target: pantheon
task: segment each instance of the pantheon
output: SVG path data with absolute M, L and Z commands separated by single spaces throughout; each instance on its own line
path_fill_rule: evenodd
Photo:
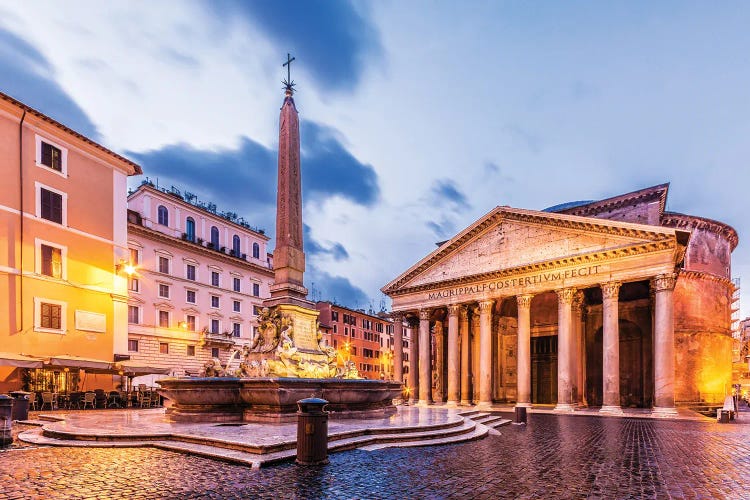
M 580 407 L 599 407 L 601 412 L 620 413 L 623 408 L 651 408 L 654 414 L 673 415 L 676 405 L 721 400 L 731 385 L 731 315 L 735 288 L 731 279 L 731 253 L 738 244 L 737 231 L 723 223 L 702 217 L 665 211 L 668 183 L 597 201 L 567 203 L 541 211 L 498 206 L 444 243 L 381 289 L 392 298 L 393 318 L 410 328 L 410 373 L 402 374 L 401 349 L 396 349 L 394 363 L 398 380 L 405 376 L 414 403 L 489 406 L 495 403 L 510 403 L 518 406 L 553 405 L 556 411 L 570 411 Z M 395 345 L 401 344 L 402 329 L 395 328 Z

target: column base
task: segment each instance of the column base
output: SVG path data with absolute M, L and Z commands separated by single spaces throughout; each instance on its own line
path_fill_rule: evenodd
M 457 408 L 459 405 L 458 401 L 447 401 L 445 405 L 446 408 Z
M 599 413 L 603 414 L 614 415 L 623 415 L 623 412 L 620 406 L 614 405 L 604 405 L 600 408 Z
M 515 407 L 520 407 L 531 408 L 532 406 L 533 405 L 529 402 L 520 402 L 516 403 Z
M 427 406 L 432 405 L 432 401 L 428 400 L 424 400 L 420 399 L 416 404 L 418 406 Z
M 472 406 L 472 401 L 470 400 L 461 400 L 460 405 L 461 406 Z
M 575 410 L 575 406 L 573 404 L 569 403 L 557 403 L 557 404 L 553 410 L 554 412 L 565 413 L 572 412 Z
M 484 402 L 480 402 L 475 406 L 477 410 L 491 410 L 492 408 L 492 402 L 482 401 Z
M 663 418 L 674 418 L 678 416 L 677 408 L 673 407 L 653 407 L 651 415 L 654 417 Z

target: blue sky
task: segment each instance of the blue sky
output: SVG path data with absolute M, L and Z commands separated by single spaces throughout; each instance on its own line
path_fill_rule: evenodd
M 349 2 L 345 1 L 223 2 L 68 2 L 0 2 L 0 89 L 141 163 L 148 178 L 197 194 L 273 233 L 278 116 L 287 51 L 297 58 L 292 68 L 301 120 L 306 251 L 308 255 L 307 285 L 320 297 L 360 308 L 381 308 L 380 287 L 433 249 L 435 242 L 448 238 L 496 205 L 540 209 L 570 200 L 602 198 L 670 181 L 669 210 L 709 217 L 729 223 L 740 232 L 740 245 L 733 255 L 733 274 L 750 284 L 750 257 L 743 238 L 748 224 L 743 212 L 750 154 L 750 4 L 738 2 L 546 2 Z

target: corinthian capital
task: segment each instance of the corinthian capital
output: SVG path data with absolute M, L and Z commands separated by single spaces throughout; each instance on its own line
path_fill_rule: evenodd
M 494 304 L 494 300 L 484 300 L 486 301 L 481 301 L 479 302 L 479 306 L 480 314 L 483 313 L 490 312 Z
M 621 282 L 615 281 L 611 281 L 613 282 L 604 283 L 600 285 L 602 291 L 602 295 L 604 299 L 612 299 L 616 300 L 619 295 L 619 290 L 621 286 Z
M 460 312 L 461 306 L 457 304 L 452 304 L 447 306 L 448 314 L 449 317 L 453 317 L 458 316 L 459 312 Z
M 670 291 L 674 289 L 676 283 L 677 275 L 674 273 L 668 273 L 655 276 L 652 281 L 653 288 L 655 292 L 666 291 Z
M 431 315 L 431 309 L 420 309 L 419 312 L 419 319 L 422 320 L 429 320 Z
M 558 301 L 559 305 L 568 305 L 572 304 L 575 294 L 577 290 L 574 288 L 566 288 L 562 289 L 555 290 L 558 296 Z
M 533 298 L 533 295 L 527 294 L 525 295 L 519 295 L 516 297 L 518 306 L 518 308 L 522 308 L 526 309 L 530 308 L 531 302 Z
M 394 311 L 390 313 L 390 316 L 394 323 L 395 324 L 403 322 L 404 317 L 404 313 L 400 311 Z

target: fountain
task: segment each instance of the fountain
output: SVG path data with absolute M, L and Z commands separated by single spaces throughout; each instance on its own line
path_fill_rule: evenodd
M 156 382 L 161 386 L 159 393 L 173 402 L 166 414 L 173 420 L 197 422 L 284 421 L 295 420 L 298 400 L 313 396 L 327 400 L 331 418 L 363 418 L 387 416 L 397 412 L 392 400 L 400 396 L 402 388 L 401 382 L 361 379 L 353 362 L 346 360 L 340 364 L 335 350 L 325 344 L 317 319 L 319 314 L 313 303 L 306 300 L 307 290 L 303 285 L 305 262 L 302 241 L 302 215 L 300 161 L 299 118 L 293 98 L 294 84 L 288 75 L 285 85 L 285 96 L 280 115 L 276 241 L 274 253 L 274 284 L 258 318 L 259 327 L 251 343 L 243 348 L 240 366 L 235 373 L 227 373 L 237 351 L 233 352 L 223 369 L 219 361 L 210 360 L 204 368 L 203 377 L 166 378 Z

